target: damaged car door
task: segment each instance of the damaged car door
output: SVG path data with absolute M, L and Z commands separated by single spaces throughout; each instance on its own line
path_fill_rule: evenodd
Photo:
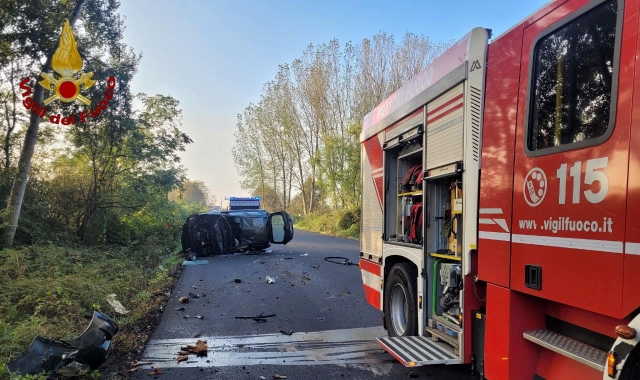
M 285 212 L 278 212 L 269 214 L 268 221 L 268 227 L 269 239 L 271 243 L 277 244 L 281 244 L 285 245 L 293 239 L 293 222 L 291 216 Z

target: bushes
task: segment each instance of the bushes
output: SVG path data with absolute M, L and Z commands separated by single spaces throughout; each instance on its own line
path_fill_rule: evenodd
M 95 247 L 65 247 L 54 245 L 38 245 L 0 251 L 0 281 L 3 285 L 0 294 L 0 378 L 7 378 L 5 363 L 23 354 L 36 335 L 54 339 L 68 339 L 77 336 L 85 329 L 89 321 L 84 317 L 92 314 L 93 310 L 99 310 L 113 317 L 122 326 L 137 320 L 156 305 L 150 301 L 154 294 L 162 293 L 172 279 L 169 273 L 179 265 L 181 258 L 176 254 L 171 254 L 166 246 L 148 242 L 128 247 L 109 246 Z M 118 315 L 106 301 L 105 296 L 116 293 L 118 299 L 130 312 L 127 316 Z
M 295 226 L 300 229 L 332 235 L 342 237 L 358 239 L 360 231 L 360 209 L 346 210 L 336 210 L 319 215 L 309 214 L 298 221 Z

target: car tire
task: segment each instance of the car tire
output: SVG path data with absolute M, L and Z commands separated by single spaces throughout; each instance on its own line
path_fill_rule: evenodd
M 401 263 L 393 266 L 390 271 L 385 284 L 384 303 L 384 313 L 387 325 L 387 329 L 389 337 L 416 336 L 418 332 L 417 321 L 417 271 L 413 265 L 409 263 Z

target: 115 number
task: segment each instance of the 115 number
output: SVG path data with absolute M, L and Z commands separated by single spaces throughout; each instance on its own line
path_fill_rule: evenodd
M 586 165 L 584 179 L 584 184 L 590 186 L 596 182 L 600 182 L 600 188 L 596 193 L 589 189 L 584 191 L 584 197 L 591 203 L 598 203 L 605 199 L 608 192 L 608 178 L 605 173 L 600 170 L 607 167 L 608 163 L 608 157 L 587 160 Z M 572 203 L 576 204 L 580 203 L 580 195 L 582 180 L 581 181 L 582 166 L 582 162 L 578 161 L 573 164 L 569 171 L 569 176 L 573 178 L 572 195 Z M 566 204 L 567 175 L 567 169 L 568 165 L 564 162 L 557 170 L 557 177 L 559 180 L 559 204 Z

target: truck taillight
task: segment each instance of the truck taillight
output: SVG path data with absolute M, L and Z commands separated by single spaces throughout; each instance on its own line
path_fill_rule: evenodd
M 607 373 L 609 377 L 614 378 L 615 378 L 616 374 L 616 356 L 615 352 L 611 351 L 608 353 L 607 360 Z

